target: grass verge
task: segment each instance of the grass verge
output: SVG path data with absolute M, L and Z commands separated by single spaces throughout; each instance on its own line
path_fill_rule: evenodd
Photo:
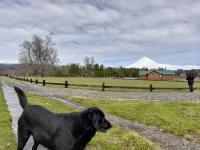
M 155 126 L 161 129 L 162 131 L 167 132 L 183 137 L 188 140 L 198 143 L 200 143 L 200 103 L 184 102 L 167 102 L 159 101 L 125 100 L 98 100 L 73 97 L 69 98 L 80 104 L 87 106 L 97 106 L 105 111 L 117 116 L 133 121 L 136 121 L 146 125 Z M 66 99 L 70 97 L 63 97 Z
M 105 83 L 105 85 L 120 86 L 126 86 L 141 87 L 145 87 L 149 88 L 149 87 L 151 83 L 153 87 L 158 88 L 188 88 L 187 82 L 165 81 L 159 81 L 139 80 L 126 80 L 111 78 L 101 78 L 83 77 L 27 77 L 27 78 L 35 80 L 38 79 L 39 81 L 46 80 L 46 82 L 51 82 L 64 83 L 66 79 L 70 84 L 77 84 L 96 85 L 102 85 L 102 83 Z M 109 88 L 104 89 L 107 91 L 113 91 L 132 92 L 130 91 L 137 92 L 149 92 L 149 89 L 144 90 L 140 89 L 125 89 Z M 78 89 L 83 89 L 101 91 L 101 88 L 85 87 L 69 86 L 69 88 Z M 154 90 L 157 92 L 188 92 L 188 90 L 175 90 L 171 89 L 173 90 Z M 200 82 L 195 82 L 194 84 L 194 88 L 198 88 L 200 86 Z M 45 86 L 56 87 L 63 87 L 64 89 L 64 85 L 60 86 L 52 85 L 47 85 Z M 199 92 L 199 89 L 198 89 L 193 92 Z
M 2 79 L 8 86 L 12 86 L 13 84 L 13 82 L 10 78 L 6 77 L 1 77 L 1 81 Z
M 154 150 L 158 149 L 154 144 L 135 133 L 115 127 L 114 127 L 106 133 L 98 133 L 88 145 L 87 150 Z M 33 104 L 37 104 L 45 107 L 50 110 L 54 112 L 65 112 L 79 111 L 75 109 L 65 105 L 62 103 L 42 96 L 36 95 L 28 94 L 28 97 L 29 103 Z
M 0 150 L 12 150 L 16 149 L 16 143 L 14 135 L 12 131 L 11 124 L 12 119 L 9 113 L 6 103 L 4 99 L 3 93 L 0 87 Z

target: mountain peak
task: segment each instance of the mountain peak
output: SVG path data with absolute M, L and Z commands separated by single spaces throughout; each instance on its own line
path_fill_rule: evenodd
M 139 62 L 146 63 L 155 63 L 153 60 L 148 57 L 144 56 L 137 61 L 134 63 L 141 63 Z
M 138 69 L 145 68 L 152 69 L 165 68 L 169 70 L 173 70 L 182 69 L 186 70 L 195 69 L 200 69 L 200 66 L 190 65 L 183 65 L 185 66 L 178 65 L 162 64 L 160 64 L 156 62 L 145 56 L 141 58 L 134 63 L 126 67 L 127 68 L 140 68 Z
M 141 58 L 134 63 L 126 67 L 129 68 L 146 68 L 153 69 L 158 68 L 158 64 L 149 58 L 145 56 Z

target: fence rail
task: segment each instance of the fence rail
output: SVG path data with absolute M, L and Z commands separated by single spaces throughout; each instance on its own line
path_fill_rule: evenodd
M 151 85 L 150 83 L 149 87 L 141 87 L 125 86 L 119 86 L 107 85 L 104 83 L 101 84 L 103 85 L 94 85 L 78 84 L 72 84 L 68 83 L 67 79 L 64 83 L 48 82 L 45 81 L 47 80 L 39 81 L 38 79 L 34 80 L 26 78 L 12 77 L 10 75 L 10 78 L 22 81 L 24 81 L 37 84 L 42 84 L 44 87 L 46 84 L 51 85 L 60 85 L 65 87 L 66 88 L 70 87 L 68 86 L 84 87 L 100 88 L 102 90 L 100 91 L 105 91 L 106 87 L 108 90 L 108 88 L 119 89 L 134 89 L 149 90 L 151 92 L 153 92 L 153 90 L 188 90 L 188 88 L 169 88 L 153 87 L 152 83 Z M 200 88 L 194 88 L 194 90 L 200 89 Z

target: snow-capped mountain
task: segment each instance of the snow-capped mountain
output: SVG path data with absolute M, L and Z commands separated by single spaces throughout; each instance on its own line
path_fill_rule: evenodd
M 132 64 L 126 67 L 127 68 L 146 68 L 151 69 L 166 68 L 168 70 L 174 70 L 181 69 L 185 70 L 196 69 L 200 69 L 200 66 L 192 65 L 176 65 L 164 64 L 160 64 L 154 61 L 147 57 L 143 57 L 139 59 L 139 60 Z

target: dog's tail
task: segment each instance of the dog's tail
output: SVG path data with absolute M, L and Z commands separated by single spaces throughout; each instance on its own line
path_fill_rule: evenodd
M 21 107 L 24 109 L 27 104 L 28 104 L 26 96 L 23 91 L 19 88 L 15 86 L 14 87 L 14 88 L 18 96 L 20 103 Z

